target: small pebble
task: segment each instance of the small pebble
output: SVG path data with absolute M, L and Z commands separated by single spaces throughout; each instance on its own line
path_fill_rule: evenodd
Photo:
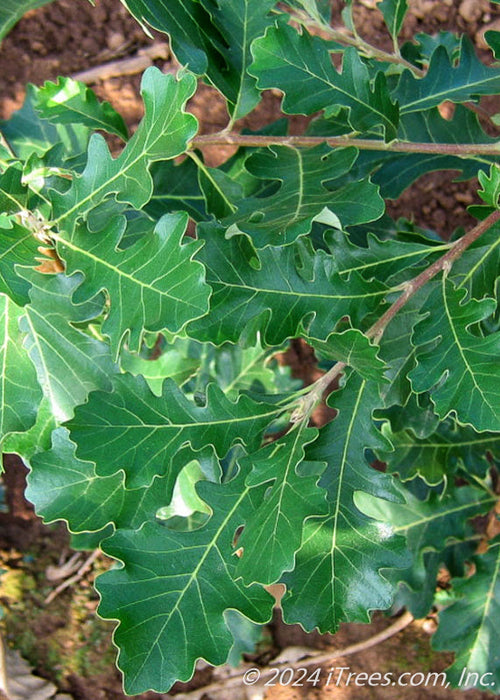
M 473 22 L 481 18 L 483 14 L 484 10 L 483 3 L 479 0 L 463 0 L 460 5 L 458 10 L 461 17 L 467 22 Z
M 44 43 L 36 40 L 32 42 L 32 46 L 31 47 L 34 52 L 43 56 L 47 55 L 47 49 Z
M 120 32 L 113 32 L 108 35 L 106 40 L 107 46 L 111 51 L 116 51 L 125 44 L 125 39 L 124 35 Z
M 434 634 L 437 628 L 437 625 L 435 620 L 431 618 L 428 618 L 423 621 L 422 626 L 423 631 L 430 635 Z

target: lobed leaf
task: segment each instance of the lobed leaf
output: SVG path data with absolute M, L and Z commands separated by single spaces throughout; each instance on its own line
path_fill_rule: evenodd
M 129 348 L 134 351 L 139 351 L 144 330 L 156 331 L 166 329 L 176 334 L 187 322 L 204 315 L 208 309 L 209 287 L 204 283 L 204 266 L 192 259 L 202 245 L 194 240 L 181 244 L 187 224 L 187 214 L 180 212 L 162 217 L 153 232 L 140 238 L 135 244 L 122 251 L 117 248 L 124 231 L 125 220 L 121 217 L 111 222 L 106 228 L 97 234 L 89 232 L 83 226 L 76 229 L 71 241 L 62 241 L 59 246 L 59 253 L 66 261 L 68 273 L 77 270 L 84 272 L 84 277 L 75 295 L 75 300 L 80 302 L 93 297 L 104 288 L 111 302 L 102 330 L 109 337 L 116 358 L 122 341 L 127 335 Z
M 53 192 L 51 197 L 55 221 L 67 241 L 72 241 L 78 220 L 87 217 L 90 211 L 113 195 L 121 202 L 127 203 L 136 209 L 141 209 L 150 199 L 154 188 L 149 168 L 153 162 L 170 159 L 186 151 L 188 142 L 196 132 L 197 124 L 195 117 L 182 111 L 185 104 L 195 91 L 196 83 L 193 74 L 185 73 L 181 76 L 164 75 L 155 66 L 147 69 L 142 78 L 141 88 L 145 109 L 145 115 L 137 130 L 118 157 L 113 159 L 104 138 L 97 134 L 93 134 L 89 144 L 87 164 L 82 174 L 74 179 L 69 190 L 63 193 Z
M 82 124 L 93 130 L 99 129 L 115 134 L 124 140 L 128 139 L 128 131 L 122 116 L 118 114 L 108 102 L 99 102 L 94 92 L 83 83 L 73 79 L 60 76 L 56 82 L 46 81 L 42 87 L 36 90 L 35 107 L 41 118 L 56 124 Z
M 34 85 L 28 84 L 26 90 L 26 96 L 22 108 L 13 113 L 9 120 L 0 121 L 0 130 L 15 157 L 25 161 L 34 154 L 41 157 L 52 149 L 57 150 L 62 161 L 74 164 L 79 164 L 79 159 L 84 153 L 87 147 L 90 135 L 90 130 L 82 124 L 52 124 L 47 120 L 40 117 L 35 108 L 37 101 L 37 89 Z
M 328 271 L 330 266 L 329 257 L 322 251 L 315 252 L 305 263 L 311 270 L 310 279 L 300 275 L 297 269 L 297 251 L 294 246 L 265 248 L 259 252 L 259 269 L 247 262 L 248 252 L 245 237 L 239 236 L 224 240 L 222 230 L 215 225 L 207 225 L 199 230 L 206 242 L 198 257 L 207 269 L 207 280 L 213 290 L 209 315 L 188 325 L 187 333 L 194 338 L 219 344 L 227 340 L 235 343 L 243 335 L 247 337 L 253 332 L 259 332 L 265 345 L 280 345 L 285 340 L 305 332 L 309 338 L 325 339 L 338 320 L 344 316 L 351 316 L 355 324 L 374 301 L 382 301 L 386 291 L 384 286 L 376 281 L 366 282 L 356 273 L 351 274 L 349 286 L 338 273 Z
M 163 381 L 167 376 L 180 386 L 184 384 L 195 375 L 200 365 L 200 360 L 187 354 L 187 347 L 183 347 L 182 341 L 166 349 L 157 357 L 144 357 L 123 349 L 120 355 L 120 365 L 123 370 L 135 376 L 139 375 L 143 376 L 151 390 L 156 396 L 161 396 Z
M 395 585 L 403 585 L 397 598 L 407 601 L 411 608 L 413 614 L 423 618 L 428 613 L 433 603 L 439 566 L 443 563 L 450 565 L 449 556 L 453 550 L 461 546 L 466 555 L 470 555 L 470 543 L 468 539 L 474 537 L 474 529 L 469 521 L 488 511 L 494 504 L 495 498 L 483 489 L 473 486 L 457 487 L 448 485 L 444 492 L 429 491 L 424 498 L 418 497 L 402 486 L 398 488 L 404 496 L 404 503 L 387 502 L 362 493 L 356 494 L 356 502 L 363 511 L 376 519 L 385 519 L 390 522 L 395 531 L 405 536 L 414 560 L 408 569 L 387 571 L 386 576 Z
M 398 473 L 402 480 L 412 479 L 418 475 L 431 485 L 440 483 L 445 478 L 453 479 L 454 474 L 461 468 L 465 473 L 483 478 L 491 466 L 487 453 L 500 456 L 500 435 L 493 433 L 477 433 L 469 427 L 457 425 L 449 419 L 439 425 L 438 430 L 425 438 L 417 438 L 411 430 L 392 432 L 387 424 L 382 430 L 395 448 L 390 453 L 378 452 L 379 459 L 388 463 L 389 472 Z
M 245 473 L 241 473 L 236 479 L 221 485 L 205 482 L 198 485 L 198 494 L 210 505 L 213 514 L 207 524 L 194 532 L 179 532 L 168 529 L 157 523 L 147 523 L 139 530 L 118 530 L 104 545 L 103 549 L 108 555 L 123 561 L 123 567 L 101 575 L 96 584 L 102 599 L 99 609 L 100 616 L 121 621 L 113 637 L 120 650 L 118 664 L 125 674 L 125 689 L 127 693 L 138 693 L 151 689 L 166 693 L 176 680 L 187 681 L 192 676 L 196 660 L 201 657 L 213 665 L 226 662 L 233 640 L 224 617 L 225 610 L 234 609 L 255 622 L 264 623 L 270 618 L 274 600 L 260 585 L 247 586 L 236 580 L 237 559 L 233 554 L 232 542 L 236 531 L 262 498 L 264 488 L 248 490 L 244 486 Z
M 379 381 L 381 373 L 385 368 L 384 362 L 378 357 L 378 346 L 374 345 L 364 334 L 355 329 L 349 329 L 340 333 L 333 332 L 323 341 L 315 339 L 310 339 L 310 343 L 320 358 L 326 358 L 338 362 L 342 362 L 356 370 L 364 378 Z
M 295 568 L 282 579 L 288 589 L 282 601 L 284 619 L 289 623 L 300 623 L 307 631 L 317 627 L 320 632 L 335 632 L 342 621 L 369 622 L 371 610 L 388 608 L 392 602 L 393 588 L 381 574 L 380 569 L 407 565 L 403 538 L 395 533 L 385 517 L 381 520 L 371 519 L 356 507 L 353 494 L 360 491 L 389 500 L 400 499 L 390 477 L 369 467 L 365 460 L 364 450 L 388 444 L 372 423 L 372 412 L 380 403 L 377 383 L 370 382 L 353 375 L 342 390 L 333 394 L 331 402 L 338 411 L 337 417 L 322 429 L 318 438 L 306 452 L 306 459 L 328 463 L 319 484 L 327 490 L 330 514 L 325 518 L 306 521 L 302 546 L 297 553 Z
M 0 292 L 6 295 L 18 305 L 24 305 L 29 299 L 29 291 L 30 285 L 28 281 L 17 274 L 15 269 L 17 265 L 26 267 L 35 265 L 38 248 L 38 244 L 33 234 L 24 227 L 12 222 L 12 228 L 0 228 L 0 243 L 1 247 L 0 258 Z
M 494 290 L 500 267 L 500 224 L 495 224 L 473 244 L 472 244 L 454 264 L 450 275 L 458 289 L 464 288 L 468 290 L 470 297 L 478 299 L 491 296 Z
M 495 310 L 496 304 L 492 299 L 464 301 L 466 290 L 458 290 L 444 275 L 441 284 L 437 285 L 422 308 L 423 319 L 416 326 L 413 333 L 413 342 L 417 347 L 417 365 L 408 375 L 416 392 L 430 391 L 436 410 L 442 420 L 452 412 L 456 412 L 459 422 L 471 425 L 478 431 L 500 431 L 500 366 L 496 360 L 500 347 L 500 332 L 485 337 L 473 335 L 470 328 Z M 431 343 L 427 348 L 418 347 Z
M 109 476 L 123 468 L 128 489 L 149 484 L 156 475 L 163 475 L 168 471 L 177 452 L 187 443 L 194 453 L 212 444 L 219 457 L 224 457 L 233 444 L 238 443 L 254 449 L 259 446 L 262 432 L 281 410 L 273 405 L 255 401 L 243 395 L 233 404 L 215 384 L 207 387 L 206 406 L 199 406 L 188 400 L 171 379 L 164 380 L 162 397 L 153 395 L 142 378 L 125 374 L 112 377 L 113 392 L 93 392 L 86 404 L 77 407 L 74 418 L 66 423 L 71 433 L 71 438 L 77 445 L 77 456 L 81 459 L 96 462 L 98 475 Z
M 458 65 L 454 65 L 445 46 L 438 46 L 432 55 L 426 75 L 422 78 L 417 78 L 408 70 L 404 71 L 396 89 L 392 92 L 392 96 L 399 104 L 401 116 L 414 112 L 427 110 L 437 106 L 445 100 L 457 103 L 462 103 L 482 95 L 497 94 L 500 90 L 500 69 L 496 67 L 489 67 L 482 63 L 476 56 L 472 42 L 465 34 L 461 42 L 460 59 Z
M 500 634 L 498 626 L 498 617 L 500 613 L 500 542 L 498 538 L 490 543 L 486 553 L 474 557 L 475 571 L 474 575 L 464 579 L 458 579 L 451 581 L 454 589 L 461 597 L 439 614 L 439 628 L 433 638 L 433 647 L 438 650 L 451 650 L 455 652 L 455 662 L 447 671 L 448 676 L 454 685 L 460 684 L 464 690 L 478 683 L 473 681 L 475 673 L 482 677 L 483 685 L 490 689 L 500 687 L 500 662 L 498 656 L 500 645 Z
M 382 132 L 388 140 L 396 137 L 399 114 L 397 105 L 391 101 L 383 73 L 378 73 L 373 86 L 367 68 L 354 48 L 348 48 L 344 51 L 342 72 L 338 73 L 330 62 L 328 43 L 318 37 L 313 37 L 306 32 L 300 34 L 290 26 L 281 23 L 268 29 L 264 37 L 254 41 L 252 51 L 255 59 L 250 70 L 257 78 L 257 86 L 262 89 L 280 89 L 284 94 L 282 109 L 287 114 L 312 114 L 324 109 L 326 116 L 335 115 L 341 107 L 347 107 L 352 128 L 356 130 Z
M 374 278 L 385 282 L 399 273 L 420 264 L 433 254 L 447 249 L 446 245 L 432 245 L 418 241 L 404 241 L 393 238 L 382 240 L 373 233 L 368 233 L 365 245 L 356 245 L 352 240 L 352 236 L 338 231 L 327 231 L 324 236 L 325 243 L 332 255 L 330 262 L 331 268 L 339 272 L 347 282 L 351 273 L 362 275 L 367 281 Z
M 51 434 L 57 427 L 57 423 L 52 414 L 49 401 L 43 396 L 39 404 L 35 422 L 29 429 L 22 432 L 9 433 L 5 438 L 3 442 L 2 447 L 4 453 L 14 453 L 20 455 L 25 464 L 29 464 L 30 460 L 34 454 L 46 450 L 50 448 Z
M 239 560 L 236 572 L 246 584 L 254 582 L 269 584 L 278 580 L 283 572 L 293 568 L 295 552 L 300 548 L 304 523 L 308 518 L 326 514 L 327 508 L 324 490 L 318 487 L 318 481 L 325 464 L 304 464 L 304 449 L 317 438 L 318 433 L 316 429 L 306 427 L 304 420 L 284 436 L 239 461 L 244 471 L 252 469 L 245 483 L 250 487 L 266 484 L 267 490 L 264 498 L 252 514 L 248 516 L 243 531 L 237 541 Z M 307 474 L 303 473 L 307 466 Z
M 103 304 L 98 301 L 77 306 L 71 300 L 74 290 L 81 282 L 81 275 L 66 276 L 62 274 L 50 276 L 41 274 L 31 270 L 23 270 L 22 277 L 31 283 L 30 295 L 31 301 L 25 308 L 25 313 L 21 321 L 21 330 L 26 334 L 24 345 L 35 367 L 39 383 L 50 405 L 53 416 L 60 421 L 71 418 L 74 407 L 84 402 L 90 391 L 98 388 L 111 389 L 110 377 L 118 370 L 112 360 L 109 346 L 75 327 L 75 323 L 87 321 L 100 313 Z
M 472 154 L 466 158 L 436 152 L 432 154 L 415 153 L 405 154 L 388 153 L 367 155 L 357 161 L 363 175 L 368 167 L 370 171 L 376 168 L 373 178 L 374 182 L 379 185 L 382 197 L 396 199 L 416 180 L 426 173 L 441 170 L 456 170 L 461 173 L 460 180 L 469 179 L 487 170 L 493 158 L 488 156 Z M 477 115 L 461 105 L 457 105 L 450 120 L 442 118 L 437 107 L 423 111 L 417 111 L 402 115 L 398 132 L 398 139 L 410 142 L 452 144 L 472 144 L 477 143 L 492 144 L 496 141 L 486 134 L 480 124 Z
M 479 183 L 482 187 L 478 192 L 479 196 L 489 205 L 494 208 L 499 208 L 500 188 L 500 167 L 497 163 L 491 166 L 489 175 L 483 171 L 478 174 Z
M 287 245 L 298 237 L 309 233 L 314 221 L 342 228 L 374 220 L 383 215 L 384 205 L 375 186 L 367 179 L 356 182 L 345 182 L 345 176 L 352 167 L 357 155 L 356 149 L 332 149 L 324 144 L 311 149 L 301 149 L 284 146 L 274 146 L 251 155 L 245 162 L 245 167 L 254 177 L 270 182 L 279 180 L 281 187 L 268 196 L 248 197 L 235 201 L 236 211 L 220 221 L 227 229 L 227 236 L 248 233 L 257 249 L 269 245 Z
M 10 433 L 25 432 L 35 423 L 38 409 L 42 396 L 40 388 L 38 384 L 35 370 L 22 346 L 22 336 L 19 329 L 19 321 L 24 311 L 13 302 L 5 294 L 0 294 L 0 367 L 1 371 L 0 390 L 0 445 L 2 445 L 5 437 Z
M 206 74 L 210 82 L 227 98 L 233 120 L 243 117 L 257 105 L 260 95 L 255 85 L 255 80 L 247 71 L 251 58 L 250 48 L 253 40 L 262 35 L 271 21 L 269 13 L 277 0 L 178 0 L 167 5 L 160 0 L 122 0 L 126 7 L 141 23 L 146 23 L 155 29 L 169 34 L 173 49 L 179 62 L 198 75 Z

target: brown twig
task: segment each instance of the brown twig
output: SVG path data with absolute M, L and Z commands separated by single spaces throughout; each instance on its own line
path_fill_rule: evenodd
M 389 323 L 414 294 L 441 271 L 449 269 L 455 260 L 459 258 L 466 249 L 497 222 L 500 221 L 500 210 L 496 210 L 453 244 L 448 251 L 417 276 L 403 285 L 403 291 L 400 296 L 386 311 L 364 334 L 378 343 Z M 324 393 L 335 379 L 344 371 L 346 363 L 338 362 L 312 385 L 311 391 L 303 400 L 310 396 L 309 404 L 316 402 L 321 399 Z
M 81 579 L 88 569 L 89 570 L 95 560 L 102 551 L 99 549 L 95 549 L 84 562 L 75 574 L 69 578 L 65 580 L 50 593 L 44 600 L 44 604 L 50 604 L 61 592 Z
M 193 146 L 198 147 L 218 145 L 231 145 L 239 147 L 261 147 L 276 146 L 311 147 L 326 144 L 333 148 L 353 146 L 362 150 L 453 155 L 460 156 L 486 155 L 493 156 L 500 156 L 500 145 L 496 143 L 470 144 L 460 143 L 456 144 L 411 142 L 395 140 L 387 142 L 377 139 L 364 139 L 346 136 L 327 137 L 319 136 L 280 136 L 246 135 L 236 133 L 219 132 L 196 136 L 191 142 Z
M 329 663 L 335 660 L 364 651 L 377 645 L 397 634 L 412 623 L 414 619 L 410 612 L 405 612 L 389 627 L 365 640 L 348 646 L 343 649 L 327 652 L 317 652 L 295 662 L 286 662 L 278 664 L 271 664 L 258 670 L 260 674 L 259 683 L 265 680 L 270 676 L 289 668 L 296 669 L 314 664 L 318 666 Z M 171 696 L 179 700 L 192 700 L 203 695 L 220 691 L 225 691 L 231 688 L 244 685 L 245 671 L 252 667 L 248 666 L 242 671 L 213 683 L 211 683 L 191 692 L 178 694 Z
M 318 33 L 343 45 L 355 47 L 368 58 L 374 58 L 382 62 L 400 65 L 409 70 L 418 77 L 423 77 L 426 72 L 406 60 L 399 54 L 387 52 L 371 44 L 357 34 L 355 35 L 346 28 L 337 29 L 309 15 L 304 11 L 293 8 L 288 9 L 291 18 L 300 24 L 306 27 L 310 33 Z
M 76 74 L 72 76 L 74 79 L 89 85 L 98 83 L 101 81 L 125 75 L 132 75 L 141 73 L 147 68 L 152 65 L 154 60 L 161 59 L 166 60 L 169 56 L 169 48 L 167 43 L 163 42 L 159 42 L 141 50 L 134 56 L 106 63 Z
M 466 249 L 497 222 L 500 220 L 500 210 L 496 210 L 453 244 L 447 252 L 416 277 L 405 284 L 403 293 L 380 318 L 366 332 L 367 337 L 372 338 L 376 341 L 380 338 L 389 322 L 417 291 L 440 272 L 450 268 L 455 260 L 459 258 Z

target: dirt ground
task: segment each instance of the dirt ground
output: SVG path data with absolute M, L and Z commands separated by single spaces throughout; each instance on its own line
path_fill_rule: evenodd
M 60 581 L 50 581 L 48 575 L 72 556 L 64 526 L 44 526 L 23 497 L 25 469 L 14 456 L 6 459 L 6 503 L 0 515 L 0 568 L 5 569 L 0 602 L 0 619 L 8 644 L 20 649 L 39 674 L 50 679 L 77 700 L 122 700 L 121 679 L 114 665 L 115 651 L 111 639 L 113 624 L 96 618 L 97 597 L 91 585 L 93 576 L 106 568 L 105 558 L 98 559 L 78 583 L 46 605 L 45 598 Z M 61 0 L 28 14 L 13 30 L 0 46 L 0 118 L 6 118 L 22 104 L 26 82 L 38 84 L 130 56 L 164 37 L 147 37 L 117 0 L 97 0 L 94 8 L 85 0 Z M 465 208 L 477 200 L 474 183 L 454 183 L 452 172 L 426 175 L 389 208 L 390 215 L 413 217 L 418 224 L 437 230 L 446 239 L 457 226 L 470 227 L 473 222 Z M 482 37 L 486 28 L 500 28 L 500 7 L 484 0 L 410 0 L 411 9 L 404 26 L 403 38 L 410 39 L 416 32 L 447 30 L 469 33 L 484 60 L 492 60 Z M 452 660 L 449 655 L 432 653 L 430 646 L 431 621 L 414 623 L 393 638 L 369 650 L 334 662 L 334 667 L 347 666 L 355 672 L 414 672 L 441 671 Z M 383 615 L 376 615 L 372 625 L 344 625 L 336 636 L 307 634 L 298 626 L 289 627 L 281 624 L 278 612 L 254 658 L 256 664 L 265 663 L 290 645 L 335 651 L 366 638 L 391 624 Z M 401 688 L 306 687 L 266 689 L 265 697 L 274 700 L 346 698 L 394 700 L 398 698 L 440 700 L 462 697 L 462 691 L 431 688 Z M 123 115 L 132 130 L 142 117 L 138 74 L 102 80 L 93 87 L 100 97 L 111 102 Z M 204 134 L 222 129 L 228 121 L 222 98 L 211 88 L 202 87 L 189 106 L 201 121 Z M 374 0 L 358 0 L 356 14 L 358 30 L 372 43 L 390 50 L 391 44 Z M 280 99 L 268 92 L 257 112 L 236 125 L 257 128 L 280 117 Z M 297 342 L 289 351 L 288 360 L 297 373 L 310 382 L 317 370 L 309 352 Z M 189 684 L 178 684 L 168 696 L 150 692 L 137 697 L 146 700 L 166 697 L 200 687 L 211 681 L 210 668 L 199 671 Z M 264 697 L 239 694 L 234 690 L 202 696 L 208 698 Z M 486 100 L 483 105 L 490 115 L 500 111 L 498 100 Z M 212 151 L 206 154 L 211 164 L 224 160 L 228 153 Z M 340 21 L 341 0 L 333 0 L 333 23 Z M 303 127 L 303 118 L 292 118 L 291 133 L 299 133 Z M 155 61 L 163 70 L 172 70 L 175 62 L 171 58 Z M 469 690 L 465 696 L 468 700 L 493 697 L 487 694 Z M 324 679 L 332 665 L 325 665 Z

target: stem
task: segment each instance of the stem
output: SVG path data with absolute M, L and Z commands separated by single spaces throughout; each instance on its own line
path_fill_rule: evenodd
M 332 39 L 343 45 L 355 47 L 366 56 L 374 58 L 384 62 L 400 65 L 408 69 L 418 77 L 423 77 L 425 72 L 406 60 L 401 56 L 396 54 L 392 54 L 376 47 L 371 44 L 358 35 L 352 35 L 335 29 L 329 25 L 315 18 L 310 17 L 307 13 L 299 10 L 294 10 L 289 13 L 292 18 L 307 28 L 314 27 L 325 33 Z
M 0 145 L 4 147 L 8 152 L 10 156 L 14 159 L 18 158 L 17 157 L 11 147 L 7 140 L 0 130 Z M 2 159 L 0 159 L 0 166 L 5 169 L 9 167 L 9 162 Z
M 192 150 L 188 150 L 187 154 L 196 164 L 199 169 L 203 172 L 205 176 L 212 184 L 214 188 L 226 204 L 232 213 L 236 212 L 236 207 L 227 198 L 225 194 L 222 190 L 219 185 L 211 174 L 208 169 L 198 156 Z
M 378 343 L 389 323 L 399 311 L 409 300 L 413 295 L 441 271 L 450 269 L 454 261 L 459 258 L 468 247 L 495 224 L 500 220 L 500 210 L 496 210 L 452 245 L 447 252 L 416 277 L 404 284 L 404 290 L 402 294 L 372 326 L 365 332 L 366 336 Z M 319 401 L 332 382 L 344 371 L 346 364 L 339 362 L 315 382 L 311 390 L 308 402 Z
M 65 580 L 46 597 L 43 604 L 49 604 L 64 590 L 72 585 L 82 578 L 86 571 L 90 569 L 93 563 L 101 553 L 101 549 L 95 549 L 84 562 L 73 576 Z
M 337 659 L 342 659 L 347 656 L 365 651 L 391 638 L 410 625 L 414 619 L 410 612 L 405 612 L 392 624 L 384 630 L 361 642 L 353 644 L 343 648 L 324 652 L 313 652 L 295 662 L 286 661 L 278 664 L 271 661 L 269 666 L 258 668 L 259 674 L 259 682 L 261 683 L 271 676 L 277 678 L 276 674 L 288 668 L 297 669 L 309 666 L 313 664 L 318 668 Z M 188 692 L 181 694 L 182 700 L 187 700 L 191 698 L 198 698 L 202 695 L 213 694 L 224 691 L 226 692 L 230 688 L 245 686 L 245 672 L 239 671 L 222 679 Z M 247 664 L 246 672 L 252 667 Z M 261 689 L 260 685 L 256 684 L 256 688 Z
M 500 220 L 500 210 L 496 210 L 453 244 L 451 248 L 424 271 L 404 285 L 404 292 L 374 324 L 366 332 L 367 338 L 373 338 L 377 343 L 386 327 L 392 319 L 414 294 L 441 271 L 450 269 L 454 261 L 459 258 L 470 245 Z
M 486 155 L 495 156 L 500 156 L 500 145 L 496 143 L 470 144 L 424 143 L 394 140 L 388 143 L 378 139 L 361 139 L 345 136 L 328 137 L 316 136 L 280 136 L 246 135 L 233 133 L 217 132 L 219 133 L 196 136 L 192 141 L 193 147 L 201 147 L 209 145 L 232 145 L 240 147 L 265 147 L 272 146 L 313 147 L 325 143 L 333 148 L 340 147 L 353 146 L 361 150 L 394 152 L 440 154 L 462 156 Z

